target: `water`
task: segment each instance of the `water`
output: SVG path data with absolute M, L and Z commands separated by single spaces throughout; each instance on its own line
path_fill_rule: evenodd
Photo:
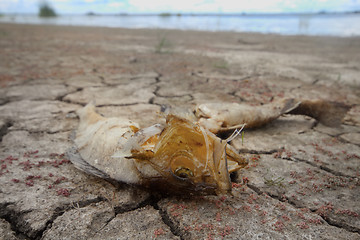
M 74 15 L 65 15 L 54 18 L 40 18 L 35 15 L 8 15 L 0 17 L 0 22 L 16 23 L 37 24 L 69 25 L 74 26 L 95 26 L 110 27 L 133 28 L 150 28 L 190 30 L 217 31 L 252 32 L 271 33 L 286 35 L 314 35 L 337 36 L 345 37 L 350 36 L 360 36 L 360 14 L 306 14 L 298 15 L 295 14 L 291 15 L 249 15 L 227 16 L 193 16 L 189 15 L 177 16 L 162 16 L 154 15 L 142 16 L 138 15 L 118 16 L 96 16 Z

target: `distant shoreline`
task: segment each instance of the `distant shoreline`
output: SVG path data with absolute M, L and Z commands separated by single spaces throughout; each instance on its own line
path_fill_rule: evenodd
M 90 12 L 88 14 L 66 15 L 59 14 L 57 17 L 42 18 L 34 14 L 24 14 L 4 15 L 0 17 L 0 22 L 22 24 L 49 25 L 80 26 L 89 26 L 137 29 L 141 28 L 156 29 L 169 29 L 220 32 L 251 32 L 267 34 L 294 35 L 323 36 L 332 36 L 343 37 L 360 36 L 360 19 L 360 14 L 356 13 L 321 13 L 311 14 L 307 13 L 299 14 L 208 14 L 194 14 L 176 15 L 168 13 L 156 14 L 112 14 L 100 15 Z
M 183 16 L 186 17 L 192 16 L 197 17 L 205 16 L 203 17 L 230 17 L 253 16 L 292 16 L 325 15 L 345 15 L 360 14 L 360 9 L 355 11 L 341 12 L 305 12 L 283 13 L 262 13 L 258 12 L 250 13 L 245 12 L 241 13 L 180 13 L 182 12 L 176 13 L 170 12 L 148 13 L 128 13 L 124 12 L 116 13 L 99 13 L 91 11 L 84 13 L 59 13 L 59 16 L 81 16 L 85 15 L 90 16 L 120 16 L 139 17 L 152 16 L 150 17 L 157 16 L 170 17 L 174 16 L 179 17 Z M 0 16 L 22 16 L 20 15 L 29 16 L 34 16 L 39 14 L 37 13 L 4 13 L 0 12 Z

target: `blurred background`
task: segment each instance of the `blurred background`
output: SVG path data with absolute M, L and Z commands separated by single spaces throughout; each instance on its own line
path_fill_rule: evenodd
M 29 0 L 0 0 L 0 22 L 40 24 L 116 27 L 129 28 L 149 28 L 214 31 L 256 32 L 265 33 L 271 33 L 287 35 L 313 35 L 336 36 L 360 36 L 360 0 L 232 0 L 151 0 L 53 0 L 49 1 Z

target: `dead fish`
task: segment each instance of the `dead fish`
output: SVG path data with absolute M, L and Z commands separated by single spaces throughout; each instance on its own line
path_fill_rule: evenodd
M 235 129 L 244 124 L 246 124 L 246 128 L 253 128 L 260 127 L 276 119 L 284 114 L 289 114 L 306 115 L 314 118 L 323 124 L 329 126 L 339 126 L 345 114 L 351 108 L 344 104 L 322 100 L 306 100 L 302 101 L 290 98 L 277 100 L 270 103 L 259 106 L 251 106 L 246 104 L 232 103 L 208 103 L 198 105 L 194 111 L 200 125 L 214 133 Z
M 171 114 L 167 116 L 165 126 L 158 124 L 141 129 L 138 124 L 124 118 L 106 118 L 96 113 L 94 105 L 89 104 L 77 112 L 81 121 L 74 137 L 74 146 L 67 154 L 76 167 L 88 173 L 110 180 L 139 185 L 159 190 L 173 193 L 210 194 L 223 194 L 231 191 L 230 173 L 246 166 L 248 162 L 238 154 L 228 143 L 237 135 L 239 131 L 227 140 L 223 140 L 201 126 L 187 119 Z
M 326 126 L 333 127 L 337 127 L 341 125 L 342 121 L 346 114 L 350 109 L 352 107 L 342 103 L 323 100 L 303 100 L 297 107 L 287 112 L 288 114 L 305 115 L 309 116 L 315 119 Z
M 300 102 L 296 101 L 293 99 L 283 99 L 271 103 L 259 106 L 251 106 L 246 104 L 230 103 L 207 103 L 198 105 L 195 110 L 195 114 L 199 119 L 198 121 L 200 125 L 214 133 L 221 131 L 226 131 L 230 129 L 234 129 L 246 123 L 246 128 L 252 128 L 259 127 L 277 118 L 283 114 L 292 110 L 299 106 Z

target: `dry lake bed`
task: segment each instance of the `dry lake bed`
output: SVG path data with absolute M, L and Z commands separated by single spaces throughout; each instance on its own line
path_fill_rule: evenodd
M 0 24 L 0 239 L 315 239 L 360 239 L 360 38 L 317 37 L 268 35 L 244 33 L 102 28 Z M 145 127 L 164 120 L 159 110 L 164 106 L 191 109 L 199 103 L 214 102 L 234 102 L 260 105 L 282 97 L 305 99 L 323 99 L 344 103 L 351 106 L 340 128 L 326 127 L 309 117 L 285 115 L 265 127 L 246 131 L 243 143 L 240 137 L 230 143 L 249 160 L 249 165 L 234 176 L 232 196 L 167 196 L 124 184 L 114 185 L 102 179 L 88 175 L 76 169 L 64 154 L 72 144 L 69 136 L 79 123 L 75 111 L 94 99 L 99 112 L 106 116 L 125 116 Z

